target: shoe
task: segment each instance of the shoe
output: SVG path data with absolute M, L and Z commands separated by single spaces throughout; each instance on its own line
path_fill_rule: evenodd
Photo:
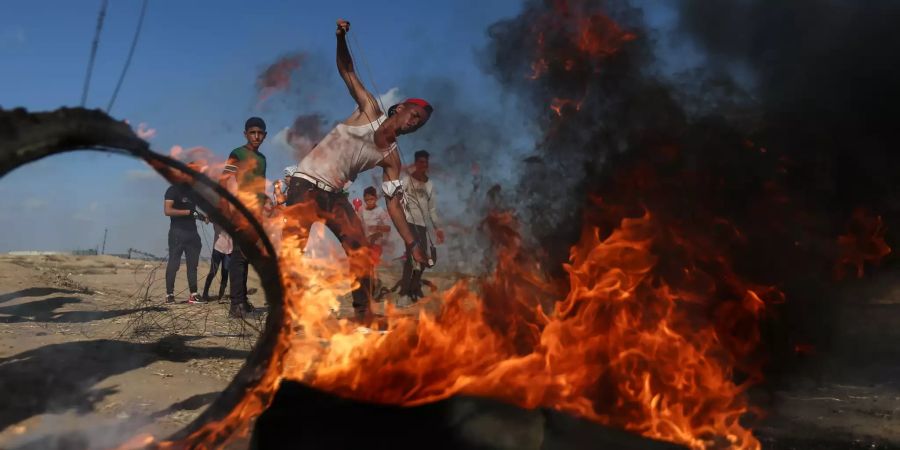
M 165 299 L 165 303 L 168 304 L 174 304 L 175 302 L 175 298 L 174 294 L 167 294 Z
M 200 298 L 198 294 L 194 293 L 189 296 L 187 303 L 192 304 L 204 304 L 207 302 Z
M 245 302 L 237 304 L 232 304 L 229 310 L 229 314 L 228 314 L 230 318 L 242 318 L 250 316 L 256 315 L 255 309 L 251 303 L 245 301 Z
M 403 309 L 411 307 L 416 302 L 412 297 L 405 295 L 396 297 L 398 298 L 395 301 L 395 307 L 399 309 Z

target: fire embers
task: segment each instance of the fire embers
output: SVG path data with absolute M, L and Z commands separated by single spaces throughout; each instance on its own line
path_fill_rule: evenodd
M 548 107 L 561 118 L 567 108 L 579 110 L 593 78 L 603 70 L 608 58 L 616 54 L 623 45 L 638 38 L 636 34 L 625 30 L 603 13 L 587 10 L 581 2 L 556 1 L 545 11 L 537 14 L 530 23 L 529 43 L 534 56 L 529 68 L 528 79 L 533 80 L 547 79 L 546 83 L 557 87 L 566 86 L 570 92 L 556 92 Z
M 863 275 L 866 263 L 877 264 L 892 251 L 885 241 L 886 228 L 881 217 L 861 208 L 856 208 L 849 222 L 847 233 L 837 237 L 837 246 L 839 255 L 834 270 L 834 274 L 837 279 L 843 279 L 847 274 L 848 269 L 854 269 L 855 276 L 860 279 Z

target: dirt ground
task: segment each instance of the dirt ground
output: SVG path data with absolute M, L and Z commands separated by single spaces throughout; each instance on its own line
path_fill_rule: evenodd
M 105 256 L 1 256 L 0 261 L 0 391 L 4 405 L 0 409 L 0 448 L 107 448 L 143 430 L 164 437 L 194 419 L 228 383 L 246 358 L 257 335 L 253 327 L 227 318 L 227 304 L 190 305 L 183 303 L 164 307 L 164 263 Z M 765 448 L 810 448 L 815 439 L 848 443 L 844 448 L 900 448 L 900 363 L 888 352 L 883 366 L 875 367 L 867 363 L 837 371 L 829 368 L 827 376 L 800 379 L 768 395 L 769 417 L 759 431 Z M 851 346 L 874 340 L 900 341 L 900 290 L 890 290 L 843 315 L 847 321 L 865 324 L 844 336 Z M 183 266 L 175 288 L 181 302 L 187 298 Z M 251 302 L 263 307 L 262 290 L 251 296 Z M 258 279 L 251 273 L 249 287 L 260 289 Z M 201 286 L 208 267 L 202 262 L 199 272 Z M 388 272 L 381 277 L 390 284 L 397 276 Z

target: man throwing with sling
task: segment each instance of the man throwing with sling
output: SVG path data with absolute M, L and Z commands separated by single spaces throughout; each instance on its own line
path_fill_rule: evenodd
M 359 173 L 378 167 L 383 169 L 382 191 L 385 197 L 389 216 L 416 261 L 425 263 L 425 256 L 415 244 L 415 239 L 406 220 L 402 204 L 401 161 L 396 142 L 397 136 L 414 132 L 428 121 L 433 109 L 426 101 L 419 99 L 408 99 L 383 112 L 374 96 L 364 88 L 356 74 L 346 39 L 351 24 L 344 20 L 338 20 L 336 33 L 337 41 L 337 68 L 357 106 L 353 114 L 329 132 L 300 162 L 290 181 L 287 201 L 289 222 L 286 228 L 299 234 L 301 247 L 305 247 L 312 222 L 322 221 L 339 239 L 348 256 L 352 274 L 360 284 L 352 293 L 356 321 L 366 324 L 370 319 L 371 281 L 373 263 L 363 225 L 342 190 L 347 183 L 355 180 Z

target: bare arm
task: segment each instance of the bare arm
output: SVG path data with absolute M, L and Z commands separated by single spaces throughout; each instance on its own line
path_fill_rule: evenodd
M 370 120 L 373 120 L 382 114 L 374 97 L 362 84 L 355 70 L 346 39 L 346 35 L 349 31 L 350 25 L 346 20 L 341 19 L 337 21 L 337 29 L 336 33 L 337 39 L 336 61 L 339 74 L 345 83 L 351 95 L 357 103 L 360 112 Z
M 193 211 L 189 210 L 174 209 L 174 200 L 164 200 L 164 213 L 166 216 L 173 217 L 188 216 L 192 215 Z
M 414 259 L 418 262 L 425 263 L 425 258 L 418 246 L 415 243 L 415 238 L 407 221 L 401 203 L 401 193 L 397 193 L 391 197 L 385 196 L 385 199 L 388 213 L 397 230 L 404 242 L 408 251 L 412 249 Z M 396 152 L 391 152 L 382 162 L 384 182 L 399 180 L 401 164 L 399 156 Z

